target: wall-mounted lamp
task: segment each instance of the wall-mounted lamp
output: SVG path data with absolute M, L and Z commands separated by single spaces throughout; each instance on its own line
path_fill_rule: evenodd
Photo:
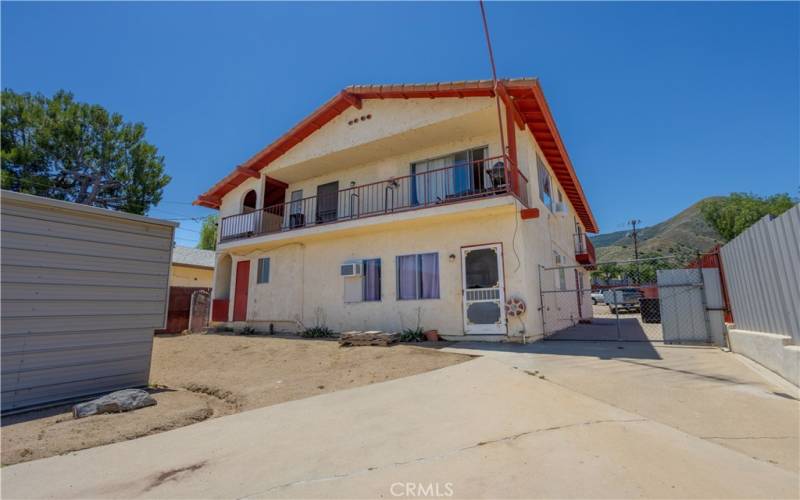
M 456 258 L 455 254 L 450 254 L 449 257 L 449 261 L 452 262 L 450 263 L 455 262 Z

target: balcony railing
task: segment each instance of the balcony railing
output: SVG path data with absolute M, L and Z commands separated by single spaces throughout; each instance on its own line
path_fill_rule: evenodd
M 527 206 L 527 178 L 519 172 L 514 176 L 507 157 L 499 156 L 486 159 L 384 180 L 359 186 L 350 187 L 328 195 L 320 195 L 270 206 L 263 209 L 222 218 L 220 225 L 220 242 L 299 229 L 321 225 L 442 205 L 492 196 L 511 194 Z
M 583 233 L 578 233 L 574 235 L 576 261 L 577 261 L 587 267 L 593 267 L 596 263 L 596 259 L 595 250 L 593 245 L 587 234 Z

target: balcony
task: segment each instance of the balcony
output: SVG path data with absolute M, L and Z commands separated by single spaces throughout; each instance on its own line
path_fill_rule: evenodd
M 595 250 L 591 241 L 586 233 L 578 233 L 574 235 L 575 251 L 575 257 L 578 263 L 589 269 L 595 268 L 596 260 Z
M 391 178 L 373 183 L 346 188 L 330 194 L 324 194 L 270 206 L 263 209 L 222 218 L 220 225 L 220 242 L 225 242 L 371 217 L 439 206 L 489 197 L 511 195 L 527 206 L 527 180 L 518 170 L 510 168 L 511 163 L 506 156 L 499 156 L 468 163 L 464 163 L 401 177 Z

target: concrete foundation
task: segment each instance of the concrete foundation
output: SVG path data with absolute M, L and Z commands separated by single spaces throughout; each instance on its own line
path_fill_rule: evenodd
M 784 378 L 795 385 L 800 387 L 800 346 L 790 344 L 791 337 L 776 334 L 736 329 L 733 325 L 729 325 L 728 335 L 732 351 L 743 355 L 753 360 Z

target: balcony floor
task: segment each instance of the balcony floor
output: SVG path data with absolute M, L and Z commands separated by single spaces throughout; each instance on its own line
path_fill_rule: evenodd
M 216 250 L 242 249 L 249 247 L 265 248 L 298 240 L 335 236 L 339 237 L 379 230 L 389 229 L 393 224 L 426 223 L 444 219 L 453 220 L 474 217 L 478 211 L 482 215 L 511 214 L 524 207 L 510 192 L 494 196 L 463 200 L 455 202 L 377 215 L 355 219 L 341 219 L 328 223 L 221 242 Z

